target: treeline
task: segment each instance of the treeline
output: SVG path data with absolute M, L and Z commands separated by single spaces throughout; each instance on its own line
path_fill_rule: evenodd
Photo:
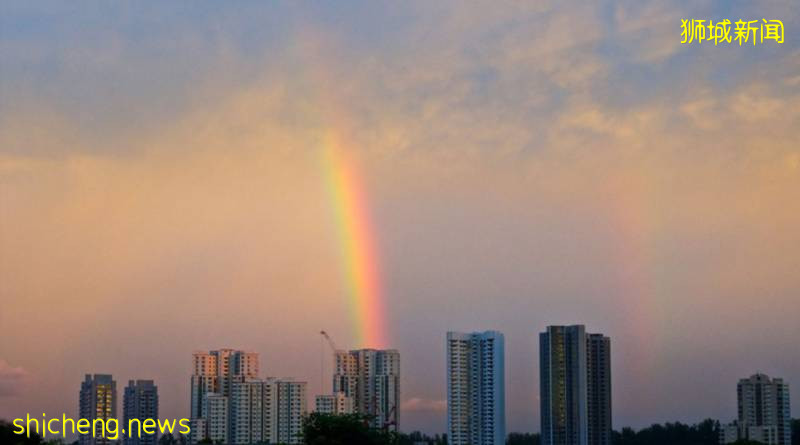
M 695 425 L 687 425 L 679 422 L 653 425 L 635 432 L 632 428 L 623 428 L 620 432 L 614 431 L 612 435 L 612 443 L 620 445 L 719 445 L 719 438 L 720 426 L 718 421 L 707 419 Z
M 311 414 L 304 425 L 305 443 L 311 445 L 412 445 L 420 444 L 433 445 L 447 445 L 447 435 L 429 436 L 419 432 L 397 434 L 368 428 L 365 417 L 356 415 L 340 416 L 332 416 Z M 708 419 L 694 425 L 683 424 L 679 422 L 653 425 L 637 431 L 627 428 L 612 432 L 612 445 L 718 445 L 720 425 L 716 420 Z M 31 438 L 13 433 L 14 427 L 9 423 L 0 419 L 0 445 L 39 445 L 65 443 L 61 440 L 44 440 L 36 434 L 31 434 Z M 510 433 L 505 445 L 541 445 L 539 434 L 523 433 Z M 158 445 L 186 445 L 185 437 L 161 436 Z M 793 419 L 792 424 L 792 445 L 800 445 L 800 419 Z M 758 445 L 758 442 L 740 441 L 736 445 Z
M 719 445 L 720 422 L 708 419 L 694 425 L 689 425 L 678 422 L 662 424 L 655 424 L 637 431 L 627 427 L 621 430 L 612 432 L 612 445 Z M 541 445 L 539 434 L 520 433 L 510 433 L 505 445 Z M 792 424 L 792 445 L 800 445 L 800 419 L 793 419 Z M 758 442 L 746 441 L 740 441 L 735 445 L 758 445 Z
M 40 445 L 61 443 L 58 441 L 45 441 L 37 434 L 33 433 L 29 436 L 17 434 L 13 431 L 18 430 L 9 422 L 4 420 L 0 420 L 0 444 L 7 445 Z

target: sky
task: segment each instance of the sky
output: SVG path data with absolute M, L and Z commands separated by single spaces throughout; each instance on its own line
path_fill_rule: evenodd
M 0 419 L 42 412 L 77 416 L 79 385 L 85 373 L 113 373 L 120 391 L 128 379 L 156 379 L 163 419 L 188 416 L 191 351 L 232 347 L 260 352 L 262 374 L 307 379 L 311 395 L 330 390 L 330 356 L 318 333 L 326 329 L 340 348 L 379 346 L 399 349 L 402 366 L 401 430 L 445 431 L 445 332 L 498 329 L 506 335 L 508 431 L 539 431 L 538 334 L 549 324 L 581 324 L 611 337 L 614 425 L 641 427 L 664 421 L 732 420 L 736 414 L 736 382 L 757 371 L 786 379 L 793 388 L 792 405 L 800 407 L 800 79 L 800 3 L 793 1 L 604 1 L 468 2 L 1 2 L 0 13 Z M 376 299 L 382 307 L 369 322 L 383 331 L 379 344 L 371 344 L 353 310 L 331 182 L 321 153 L 330 148 L 325 135 L 334 135 L 360 200 Z M 783 20 L 786 43 L 681 45 L 681 19 Z

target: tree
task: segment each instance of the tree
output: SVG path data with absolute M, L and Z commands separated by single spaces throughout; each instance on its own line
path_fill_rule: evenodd
M 158 443 L 158 445 L 177 445 L 178 442 L 172 434 L 164 434 L 159 438 Z
M 719 441 L 719 423 L 711 418 L 695 425 L 686 425 L 679 422 L 652 425 L 637 432 L 630 428 L 623 428 L 621 432 L 612 431 L 612 444 L 617 445 L 717 445 Z
M 795 445 L 800 445 L 800 419 L 793 419 L 791 425 L 793 426 L 791 427 L 792 433 L 792 444 Z
M 370 417 L 357 414 L 337 415 L 313 413 L 305 418 L 303 425 L 303 436 L 305 445 L 394 445 L 398 443 L 398 438 L 397 434 L 376 429 L 369 426 Z
M 406 434 L 400 432 L 397 437 L 397 445 L 415 445 L 420 443 L 428 445 L 447 445 L 446 435 L 442 436 L 438 435 L 438 434 L 432 437 L 417 431 Z
M 510 433 L 507 438 L 506 445 L 540 445 L 540 434 L 522 433 Z
M 35 433 L 31 433 L 29 438 L 24 434 L 21 435 L 14 432 L 18 429 L 8 422 L 0 420 L 0 443 L 11 445 L 38 445 L 43 443 L 41 437 Z

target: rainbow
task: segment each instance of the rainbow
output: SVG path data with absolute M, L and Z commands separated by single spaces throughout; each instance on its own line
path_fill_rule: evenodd
M 343 271 L 356 343 L 365 347 L 384 347 L 386 343 L 384 314 L 378 261 L 374 233 L 368 209 L 366 193 L 354 158 L 348 155 L 342 132 L 328 129 L 323 136 L 322 152 L 326 181 L 333 206 L 343 267 Z

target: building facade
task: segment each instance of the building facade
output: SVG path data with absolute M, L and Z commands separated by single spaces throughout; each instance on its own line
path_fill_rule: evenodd
M 275 435 L 276 439 L 275 443 L 290 444 L 303 444 L 302 431 L 303 420 L 307 413 L 307 383 L 288 379 L 274 380 L 275 395 L 276 399 L 275 404 Z
M 610 445 L 612 411 L 611 402 L 610 340 L 601 334 L 586 334 L 584 325 L 567 326 L 549 326 L 546 331 L 540 334 L 540 392 L 542 445 Z
M 190 418 L 196 418 L 201 417 L 202 409 L 202 402 L 206 393 L 214 393 L 229 396 L 233 381 L 242 381 L 249 378 L 257 378 L 259 371 L 259 358 L 257 353 L 231 349 L 221 349 L 207 352 L 198 351 L 193 353 L 192 358 L 191 397 Z
M 790 445 L 792 441 L 789 385 L 779 378 L 772 379 L 764 374 L 754 374 L 748 378 L 742 379 L 738 382 L 737 388 L 738 410 L 738 422 L 728 425 L 723 429 L 729 432 L 720 438 L 721 443 L 732 443 L 740 439 L 756 441 L 769 445 Z M 729 433 L 735 429 L 737 436 Z
M 602 334 L 587 334 L 587 391 L 588 429 L 587 440 L 589 445 L 610 445 L 611 441 L 612 424 L 611 363 L 610 339 Z
M 116 406 L 117 402 L 116 383 L 111 375 L 101 374 L 97 374 L 91 375 L 87 374 L 81 385 L 79 400 L 79 414 L 81 419 L 87 419 L 91 422 L 95 419 L 103 419 L 104 421 L 117 418 L 117 413 Z M 83 434 L 79 435 L 79 441 L 80 445 L 110 445 L 113 441 L 103 436 L 103 432 L 98 421 L 97 427 L 93 434 Z
M 205 352 L 197 351 L 192 354 L 192 369 L 190 399 L 190 420 L 193 427 L 205 429 L 201 431 L 193 431 L 191 437 L 211 438 L 211 428 L 214 427 L 215 435 L 219 436 L 222 427 L 219 425 L 220 418 L 213 422 L 207 416 L 211 413 L 218 413 L 223 409 L 220 397 L 226 398 L 224 409 L 227 417 L 229 408 L 227 399 L 231 394 L 232 388 L 234 383 L 257 378 L 259 370 L 259 358 L 257 353 L 231 349 L 222 349 Z M 232 431 L 226 416 L 225 435 Z M 211 409 L 203 405 L 210 400 L 217 404 Z M 226 436 L 222 441 L 228 443 L 232 438 Z
M 342 393 L 353 399 L 353 406 L 356 413 L 372 416 L 371 427 L 386 429 L 393 431 L 398 431 L 400 403 L 400 356 L 397 350 L 362 349 L 349 351 L 336 351 L 334 355 L 335 363 L 335 371 L 333 379 L 333 393 Z
M 123 422 L 120 427 L 128 431 L 131 425 L 138 425 L 139 429 L 146 419 L 151 419 L 156 423 L 158 420 L 158 408 L 159 404 L 157 387 L 152 380 L 131 380 L 125 389 L 123 399 Z M 124 435 L 123 443 L 126 445 L 156 445 L 158 437 L 158 430 L 152 434 L 148 434 L 141 429 L 140 434 L 131 432 Z M 130 422 L 135 419 L 139 422 Z
M 448 418 L 448 445 L 504 445 L 506 438 L 505 426 L 504 335 L 494 330 L 480 333 L 469 333 L 447 332 L 447 396 Z
M 734 443 L 739 440 L 739 431 L 738 424 L 735 422 L 730 424 L 725 425 L 721 425 L 720 430 L 720 444 L 729 444 Z
M 270 438 L 269 432 L 269 425 L 264 423 L 269 421 L 269 416 L 265 414 L 265 409 L 270 402 L 270 397 L 264 393 L 271 389 L 260 380 L 249 379 L 242 382 L 234 382 L 231 389 L 229 414 L 230 418 L 229 424 L 231 428 L 231 444 L 242 445 L 265 442 Z
M 205 393 L 202 405 L 203 409 L 202 416 L 204 420 L 206 430 L 204 437 L 209 439 L 214 443 L 229 443 L 229 402 L 228 397 L 218 393 Z
M 333 414 L 335 415 L 350 414 L 354 413 L 353 400 L 352 398 L 347 396 L 342 392 L 338 392 L 332 395 L 317 395 L 315 399 L 315 411 L 322 414 Z
M 302 422 L 307 413 L 307 383 L 288 379 L 267 378 L 269 379 L 249 379 L 243 382 L 234 382 L 231 389 L 230 404 L 230 420 L 229 425 L 230 443 L 240 445 L 263 443 L 298 444 L 302 443 Z

